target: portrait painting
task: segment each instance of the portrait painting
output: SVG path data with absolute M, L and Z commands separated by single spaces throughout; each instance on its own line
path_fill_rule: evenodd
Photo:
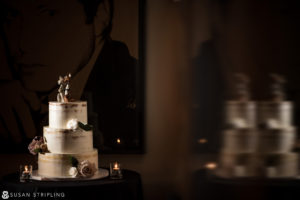
M 1 153 L 21 153 L 28 152 L 28 145 L 34 137 L 43 135 L 43 128 L 48 126 L 48 104 L 52 101 L 56 101 L 59 87 L 58 82 L 59 77 L 70 74 L 70 96 L 76 101 L 87 101 L 88 123 L 92 126 L 94 147 L 98 149 L 100 153 L 143 153 L 144 83 L 144 15 L 142 11 L 144 7 L 144 0 L 125 1 L 118 0 L 0 0 L 0 13 L 1 26 L 0 31 L 0 89 L 1 93 L 0 104 L 0 143 Z

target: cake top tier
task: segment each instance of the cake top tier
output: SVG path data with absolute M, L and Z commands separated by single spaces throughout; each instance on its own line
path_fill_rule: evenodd
M 236 75 L 235 73 L 235 81 L 234 92 L 235 100 L 240 101 L 248 101 L 250 98 L 249 86 L 250 80 L 246 75 L 241 73 L 237 73 Z
M 73 120 L 78 121 L 84 124 L 87 124 L 87 102 L 85 101 L 77 101 L 73 102 L 49 102 L 49 126 L 50 128 L 61 129 L 69 129 L 68 124 L 69 122 Z
M 278 102 L 284 101 L 285 100 L 285 96 L 284 85 L 286 81 L 282 75 L 274 74 L 270 74 L 271 81 L 270 86 L 270 95 L 271 101 Z
M 85 101 L 77 101 L 65 102 L 49 101 L 49 106 L 52 105 L 50 106 L 64 107 L 62 106 L 68 107 L 72 107 L 83 106 L 87 106 L 87 102 Z

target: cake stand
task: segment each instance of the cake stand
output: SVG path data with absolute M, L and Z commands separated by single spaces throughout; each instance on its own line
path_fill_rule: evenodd
M 105 178 L 109 176 L 109 171 L 107 169 L 99 168 L 96 172 L 94 176 L 87 178 L 77 177 L 71 178 L 73 177 L 45 177 L 38 174 L 38 170 L 33 170 L 31 178 L 32 180 L 43 181 L 82 181 L 93 180 Z

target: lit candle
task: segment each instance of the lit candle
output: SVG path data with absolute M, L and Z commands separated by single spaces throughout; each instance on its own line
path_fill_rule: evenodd
M 117 143 L 120 144 L 121 142 L 120 138 L 117 138 Z
M 31 175 L 31 166 L 25 165 L 24 168 L 23 167 L 21 173 L 20 177 L 20 181 L 23 182 L 30 179 Z
M 119 170 L 120 168 L 119 169 L 119 165 L 116 161 L 114 164 L 113 170 Z
M 207 143 L 207 139 L 203 138 L 202 138 L 198 140 L 198 143 L 202 144 Z
M 24 178 L 28 178 L 29 177 L 29 173 L 30 173 L 28 169 L 28 167 L 26 164 L 24 167 L 25 172 L 24 170 L 22 176 L 23 174 Z
M 110 163 L 110 177 L 113 179 L 121 179 L 122 177 L 121 167 L 120 163 L 116 162 L 112 163 Z
M 216 169 L 217 165 L 215 162 L 208 162 L 210 163 L 206 163 L 205 166 L 207 169 L 212 170 Z

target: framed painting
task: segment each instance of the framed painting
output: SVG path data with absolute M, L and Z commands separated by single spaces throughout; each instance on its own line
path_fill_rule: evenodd
M 144 120 L 145 44 L 145 0 L 126 1 L 118 0 L 63 0 L 39 1 L 3 0 L 0 6 L 1 33 L 0 42 L 0 89 L 4 95 L 0 100 L 0 144 L 2 153 L 11 153 L 26 152 L 28 144 L 36 136 L 43 136 L 43 128 L 49 126 L 48 113 L 48 102 L 57 101 L 59 76 L 71 75 L 70 84 L 70 101 L 87 101 L 88 124 L 93 125 L 93 143 L 100 153 L 144 153 Z

